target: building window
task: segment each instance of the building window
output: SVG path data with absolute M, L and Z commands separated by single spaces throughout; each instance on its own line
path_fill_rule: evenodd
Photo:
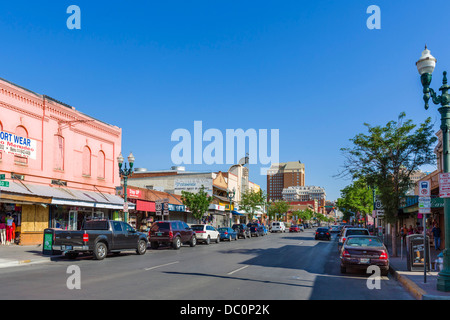
M 64 139 L 63 137 L 59 135 L 55 135 L 54 138 L 54 169 L 57 170 L 64 170 Z
M 85 176 L 91 176 L 91 151 L 88 146 L 85 146 L 83 149 L 82 168 L 82 175 Z
M 23 137 L 24 138 L 28 138 L 28 133 L 26 129 L 22 126 L 18 126 L 16 129 L 15 134 L 17 136 Z M 28 163 L 28 158 L 26 157 L 19 156 L 15 155 L 14 158 L 14 162 L 18 164 L 25 165 L 29 164 Z
M 97 177 L 101 179 L 104 179 L 105 177 L 105 155 L 103 151 L 99 151 L 97 159 Z

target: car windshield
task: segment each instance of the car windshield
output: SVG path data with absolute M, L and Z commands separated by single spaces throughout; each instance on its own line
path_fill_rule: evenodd
M 318 228 L 317 231 L 320 232 L 326 232 L 329 230 L 325 228 Z
M 364 247 L 362 246 L 369 247 L 379 247 L 384 246 L 378 238 L 352 237 L 347 240 L 346 246 L 359 247 Z
M 227 232 L 228 230 L 228 228 L 219 228 L 218 231 L 221 232 Z
M 84 223 L 83 230 L 108 230 L 109 226 L 108 225 L 108 221 L 104 220 L 91 220 L 89 221 L 85 221 Z
M 156 222 L 158 223 L 154 223 L 150 230 L 154 232 L 166 230 L 170 230 L 170 223 L 166 222 Z
M 348 228 L 346 236 L 347 234 L 347 236 L 354 235 L 369 235 L 369 234 L 368 230 L 362 229 L 349 229 Z
M 191 228 L 192 229 L 195 231 L 203 231 L 204 229 L 204 225 L 192 225 Z

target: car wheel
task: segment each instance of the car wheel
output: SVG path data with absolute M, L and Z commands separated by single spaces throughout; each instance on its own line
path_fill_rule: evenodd
M 94 258 L 97 260 L 103 260 L 107 255 L 107 247 L 105 243 L 101 242 L 97 242 L 94 249 Z
M 154 249 L 158 249 L 159 245 L 159 243 L 154 241 L 152 242 L 151 243 L 151 248 Z
M 136 251 L 138 255 L 142 255 L 146 253 L 147 247 L 147 242 L 145 240 L 141 240 L 138 242 L 138 246 L 136 250 Z
M 232 238 L 231 235 L 229 235 L 228 239 L 231 243 Z
M 221 242 L 220 241 L 220 235 L 217 235 L 216 242 L 217 243 Z
M 197 242 L 195 235 L 193 235 L 190 241 L 190 245 L 191 247 L 195 247 Z
M 205 242 L 206 245 L 209 245 L 210 243 L 210 236 L 208 236 Z
M 176 237 L 174 240 L 172 245 L 173 249 L 177 250 L 180 249 L 181 245 L 181 241 L 180 237 Z

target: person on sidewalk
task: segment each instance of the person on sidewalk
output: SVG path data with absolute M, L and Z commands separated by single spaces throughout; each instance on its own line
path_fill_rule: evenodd
M 6 244 L 9 245 L 10 245 L 12 237 L 13 225 L 13 221 L 14 221 L 10 214 L 8 214 L 6 220 Z
M 0 237 L 1 243 L 2 245 L 6 245 L 6 226 L 4 217 L 1 217 L 0 224 Z
M 433 235 L 435 247 L 436 250 L 440 250 L 441 238 L 440 240 L 441 234 L 441 230 L 438 224 L 436 224 L 432 229 L 431 231 Z

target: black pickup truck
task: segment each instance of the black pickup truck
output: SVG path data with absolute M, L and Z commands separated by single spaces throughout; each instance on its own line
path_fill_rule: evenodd
M 68 257 L 73 259 L 77 257 L 79 253 L 92 253 L 95 259 L 100 260 L 104 259 L 109 252 L 117 253 L 126 250 L 136 250 L 137 254 L 142 255 L 146 253 L 148 243 L 147 234 L 138 232 L 128 224 L 121 221 L 107 220 L 91 220 L 84 222 L 81 230 L 77 231 L 70 231 L 58 229 L 54 229 L 53 250 L 62 252 Z

